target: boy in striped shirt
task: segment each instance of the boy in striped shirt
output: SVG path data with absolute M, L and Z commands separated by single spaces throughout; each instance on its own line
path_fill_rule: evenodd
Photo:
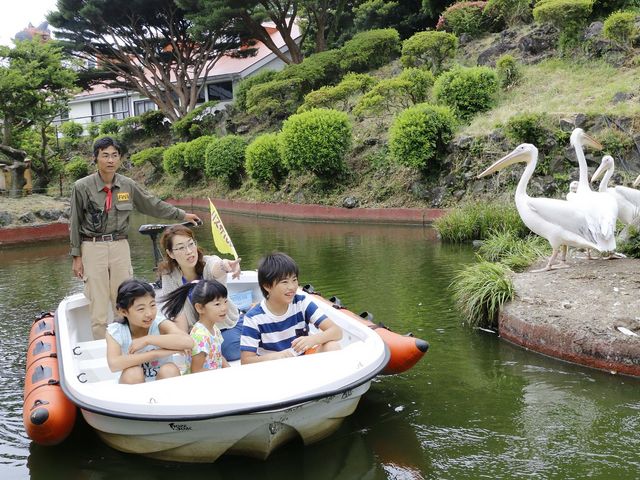
M 277 252 L 266 256 L 260 262 L 258 269 L 258 282 L 265 299 L 254 307 L 245 315 L 241 341 L 241 363 L 246 364 L 289 357 L 302 354 L 315 347 L 315 351 L 322 352 L 340 349 L 338 341 L 342 338 L 342 329 L 326 316 L 308 294 L 298 292 L 298 267 L 294 260 L 286 254 Z M 320 331 L 312 335 L 308 335 L 310 322 Z

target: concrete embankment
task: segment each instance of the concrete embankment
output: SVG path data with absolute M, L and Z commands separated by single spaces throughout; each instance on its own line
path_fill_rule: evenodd
M 516 298 L 503 307 L 499 320 L 499 334 L 503 339 L 531 350 L 570 362 L 615 373 L 640 377 L 640 297 L 638 293 L 640 260 L 634 259 L 600 260 L 580 260 L 571 260 L 571 268 L 537 273 L 526 272 L 514 275 Z

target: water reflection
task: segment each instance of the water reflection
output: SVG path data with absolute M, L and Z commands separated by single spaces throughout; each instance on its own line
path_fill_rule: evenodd
M 255 268 L 260 257 L 271 250 L 283 250 L 299 261 L 301 283 L 310 283 L 326 296 L 338 295 L 346 306 L 357 312 L 366 310 L 399 333 L 411 332 L 430 341 L 431 349 L 423 361 L 403 376 L 377 378 L 354 414 L 329 438 L 308 448 L 294 442 L 277 452 L 266 462 L 230 457 L 210 465 L 169 464 L 117 452 L 104 445 L 82 421 L 69 440 L 59 447 L 46 448 L 31 444 L 24 434 L 21 416 L 24 355 L 31 318 L 38 312 L 54 308 L 64 292 L 80 292 L 83 284 L 72 278 L 66 241 L 0 250 L 0 303 L 4 317 L 0 324 L 0 464 L 1 478 L 120 478 L 124 477 L 172 479 L 190 476 L 218 479 L 239 477 L 325 479 L 356 479 L 597 478 L 636 479 L 640 470 L 640 382 L 565 364 L 516 348 L 492 335 L 467 331 L 453 307 L 449 285 L 457 269 L 474 259 L 469 247 L 441 245 L 434 238 L 433 231 L 415 227 L 379 226 L 288 222 L 222 214 L 245 269 Z M 130 240 L 136 276 L 153 278 L 153 263 L 149 238 L 133 234 Z M 210 245 L 210 231 L 207 225 L 195 233 L 201 245 Z M 156 220 L 136 215 L 136 225 Z

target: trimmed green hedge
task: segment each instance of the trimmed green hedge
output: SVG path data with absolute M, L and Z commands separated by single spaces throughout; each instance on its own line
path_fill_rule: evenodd
M 73 157 L 73 159 L 64 166 L 64 174 L 68 177 L 73 181 L 83 178 L 89 174 L 89 166 L 87 162 L 84 158 L 80 157 Z
M 445 62 L 454 58 L 458 47 L 458 39 L 454 34 L 436 31 L 426 31 L 424 32 L 419 32 L 403 42 L 402 49 L 401 63 L 405 68 L 410 67 L 418 67 L 425 66 L 430 69 L 433 74 L 438 74 L 442 69 Z
M 245 162 L 245 153 L 247 146 L 246 139 L 235 135 L 227 135 L 209 143 L 206 152 L 206 157 L 205 172 L 208 178 L 221 178 L 229 187 L 235 187 L 240 185 Z
M 278 146 L 278 135 L 274 133 L 268 133 L 259 136 L 246 148 L 245 155 L 245 168 L 250 177 L 259 183 L 270 184 L 277 187 L 279 185 L 286 174 L 286 169 L 281 159 Z
M 184 152 L 187 146 L 187 142 L 179 142 L 167 148 L 163 153 L 163 167 L 166 172 L 170 174 L 178 174 L 182 172 L 184 167 Z
M 497 100 L 497 95 L 499 91 L 499 84 L 497 74 L 493 69 L 486 67 L 473 67 L 469 68 L 457 66 L 451 70 L 440 75 L 436 80 L 433 91 L 436 99 L 452 108 L 461 119 L 467 120 L 477 113 L 488 110 L 494 106 Z
M 340 49 L 340 66 L 343 72 L 366 72 L 385 65 L 395 58 L 400 55 L 401 47 L 399 33 L 394 29 L 378 29 L 361 32 L 357 34 Z

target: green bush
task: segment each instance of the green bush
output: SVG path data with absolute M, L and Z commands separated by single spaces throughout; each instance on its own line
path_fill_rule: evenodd
M 187 171 L 190 177 L 195 177 L 200 178 L 205 169 L 207 147 L 218 138 L 214 136 L 202 136 L 187 143 L 184 152 L 184 170 Z
M 299 79 L 287 79 L 283 80 L 274 80 L 253 86 L 247 93 L 246 105 L 248 113 L 260 117 L 265 118 L 282 119 L 293 113 L 301 103 L 302 97 L 301 83 Z
M 597 140 L 604 146 L 603 151 L 615 157 L 620 157 L 624 158 L 628 156 L 630 151 L 634 148 L 635 144 L 633 138 L 628 134 L 623 132 L 618 129 L 606 128 L 599 132 L 596 136 Z
M 382 80 L 374 86 L 371 90 L 361 97 L 355 106 L 353 112 L 356 117 L 363 118 L 369 116 L 381 116 L 393 114 L 399 110 L 407 108 L 414 103 L 410 94 L 412 86 L 411 82 L 396 77 L 396 78 Z
M 235 89 L 234 94 L 234 102 L 240 110 L 244 111 L 247 109 L 246 100 L 247 93 L 253 86 L 271 81 L 277 76 L 277 72 L 273 70 L 264 70 L 250 77 L 248 77 L 242 80 Z
M 434 105 L 423 103 L 407 109 L 399 114 L 392 124 L 389 133 L 389 151 L 398 163 L 416 168 L 424 172 L 431 168 L 436 160 L 442 157 L 447 144 L 453 136 L 456 123 L 456 119 L 448 107 Z
M 81 157 L 73 157 L 64 167 L 64 174 L 68 177 L 73 181 L 83 178 L 89 174 L 89 166 L 86 160 Z
M 340 62 L 341 54 L 339 50 L 328 50 L 328 51 L 316 53 L 307 57 L 299 64 L 290 64 L 277 75 L 276 80 L 295 80 L 301 89 L 299 93 L 300 98 L 305 94 L 324 85 L 331 84 L 338 82 L 343 72 L 340 66 Z
M 482 202 L 466 203 L 434 221 L 434 225 L 441 239 L 446 242 L 458 243 L 486 239 L 496 229 L 513 232 L 518 238 L 523 238 L 529 234 L 529 230 L 523 223 L 515 206 L 511 203 L 494 202 L 490 203 Z
M 487 4 L 487 1 L 463 1 L 454 3 L 443 12 L 437 24 L 436 29 L 449 31 L 459 36 L 465 34 L 476 36 L 489 30 L 489 22 L 487 18 L 484 14 L 484 10 Z
M 66 121 L 60 125 L 60 131 L 64 136 L 66 138 L 72 142 L 77 143 L 83 135 L 84 131 L 83 125 L 73 121 Z
M 358 33 L 340 49 L 340 66 L 343 72 L 366 72 L 380 67 L 388 63 L 399 55 L 401 47 L 399 33 L 394 29 L 377 29 Z
M 499 88 L 497 73 L 493 69 L 486 67 L 456 67 L 451 70 L 442 74 L 436 79 L 433 91 L 435 98 L 439 101 L 451 107 L 461 119 L 467 120 L 477 113 L 488 110 L 495 105 Z
M 456 275 L 451 285 L 455 302 L 463 315 L 466 323 L 472 327 L 497 328 L 497 324 L 499 311 L 503 304 L 513 299 L 515 292 L 511 277 L 511 270 L 503 264 L 482 261 L 466 267 Z
M 124 142 L 129 142 L 133 140 L 140 131 L 141 127 L 141 120 L 140 116 L 135 116 L 129 117 L 120 120 L 119 125 L 120 136 Z
M 523 76 L 520 64 L 516 61 L 514 57 L 508 54 L 504 54 L 497 59 L 496 64 L 496 71 L 501 87 L 505 90 L 512 88 L 520 82 Z
M 549 23 L 558 29 L 561 33 L 559 41 L 561 49 L 571 48 L 579 42 L 579 37 L 591 14 L 594 0 L 540 0 L 536 4 L 533 10 L 533 15 L 536 22 L 541 23 Z
M 120 126 L 119 121 L 116 119 L 109 118 L 104 120 L 100 124 L 100 133 L 102 134 L 109 135 L 118 134 Z
M 250 177 L 260 183 L 270 184 L 276 187 L 279 185 L 286 174 L 286 170 L 280 156 L 278 145 L 278 135 L 274 133 L 269 133 L 258 136 L 246 149 L 245 154 L 245 168 Z
M 95 138 L 100 132 L 100 124 L 98 123 L 90 123 L 86 125 L 87 132 L 91 138 Z
M 510 118 L 505 125 L 505 132 L 508 137 L 516 143 L 530 143 L 536 145 L 541 145 L 545 144 L 550 134 L 550 130 L 548 126 L 551 122 L 550 118 L 547 114 L 541 113 L 526 113 L 517 114 Z
M 630 225 L 627 227 L 628 231 L 626 235 L 618 244 L 616 251 L 633 258 L 640 258 L 640 232 L 637 227 L 633 225 Z
M 165 114 L 160 110 L 150 110 L 145 112 L 140 115 L 140 123 L 144 132 L 148 136 L 152 136 L 157 135 L 164 132 L 166 127 L 165 122 Z
M 544 239 L 536 235 L 528 235 L 524 238 L 517 235 L 517 233 L 511 230 L 497 230 L 490 233 L 489 237 L 482 244 L 478 250 L 478 254 L 485 260 L 492 262 L 501 262 L 512 270 L 517 272 L 525 270 L 539 259 L 551 254 L 551 250 L 548 242 Z
M 193 110 L 180 119 L 174 122 L 171 127 L 172 131 L 178 138 L 186 140 L 191 140 L 213 132 L 217 121 L 213 108 L 220 102 L 216 101 L 210 101 L 204 103 Z
M 163 166 L 163 154 L 166 148 L 162 147 L 152 147 L 140 151 L 130 156 L 131 162 L 134 166 L 139 167 L 147 163 L 151 164 L 156 172 L 162 170 Z
M 636 19 L 639 15 L 638 12 L 626 11 L 620 11 L 611 14 L 604 22 L 603 32 L 604 36 L 618 43 L 626 48 L 630 48 L 634 40 L 638 35 L 639 31 L 636 25 Z
M 350 73 L 345 76 L 340 83 L 334 86 L 324 86 L 317 90 L 312 91 L 305 96 L 303 105 L 298 110 L 298 112 L 308 111 L 314 108 L 332 108 L 339 104 L 342 110 L 348 111 L 351 107 L 350 102 L 355 95 L 364 93 L 374 86 L 377 81 L 369 75 L 365 74 Z
M 419 32 L 403 42 L 402 47 L 401 63 L 405 68 L 426 66 L 435 75 L 440 73 L 445 62 L 454 58 L 458 47 L 458 40 L 456 36 L 447 32 L 431 31 Z
M 245 161 L 245 153 L 247 146 L 245 139 L 235 135 L 227 135 L 211 142 L 208 146 L 206 152 L 206 160 L 205 171 L 208 178 L 221 178 L 229 187 L 235 187 L 240 185 Z
M 346 170 L 345 157 L 351 145 L 351 125 L 346 113 L 327 109 L 314 109 L 309 111 L 293 115 L 284 122 L 279 139 L 279 151 L 284 164 L 289 170 L 308 171 L 323 179 L 330 179 Z
M 521 24 L 530 22 L 532 18 L 531 0 L 488 0 L 487 4 L 484 10 L 485 16 L 493 20 L 495 23 L 509 27 L 515 26 Z
M 163 167 L 166 172 L 170 174 L 180 174 L 183 170 L 185 161 L 184 158 L 184 154 L 187 144 L 186 142 L 179 142 L 167 148 L 163 153 Z
M 424 102 L 428 99 L 435 80 L 433 74 L 427 70 L 419 68 L 405 68 L 398 78 L 403 81 L 409 82 L 409 86 L 407 93 L 411 98 L 412 102 L 415 104 Z

